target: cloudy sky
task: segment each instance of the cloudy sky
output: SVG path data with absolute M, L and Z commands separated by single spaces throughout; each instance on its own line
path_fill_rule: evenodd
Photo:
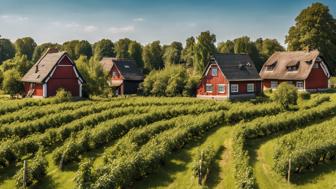
M 19 37 L 30 36 L 34 38 L 37 43 L 50 42 L 56 42 L 61 43 L 67 40 L 78 39 L 85 39 L 93 43 L 102 38 L 108 38 L 114 41 L 126 37 L 139 41 L 145 44 L 154 40 L 159 40 L 165 44 L 175 41 L 184 42 L 187 37 L 197 35 L 202 31 L 209 30 L 217 35 L 217 42 L 245 35 L 249 36 L 253 39 L 260 37 L 278 39 L 282 44 L 290 26 L 294 24 L 294 19 L 301 10 L 316 1 L 308 0 L 284 0 L 278 1 L 262 0 L 159 0 L 0 0 L 0 35 L 4 38 L 9 38 L 13 41 Z M 321 2 L 329 6 L 332 14 L 336 17 L 336 0 L 322 0 Z

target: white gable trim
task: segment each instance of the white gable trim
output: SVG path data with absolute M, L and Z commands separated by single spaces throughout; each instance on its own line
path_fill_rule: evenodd
M 328 69 L 324 62 L 322 60 L 320 64 L 323 71 L 328 78 L 330 78 L 330 74 Z

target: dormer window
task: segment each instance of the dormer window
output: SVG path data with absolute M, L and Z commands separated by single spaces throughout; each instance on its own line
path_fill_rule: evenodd
M 289 72 L 293 72 L 298 70 L 300 63 L 301 62 L 295 62 L 297 63 L 288 64 L 287 67 L 287 71 Z
M 266 71 L 273 71 L 276 66 L 277 62 L 275 62 L 269 65 L 266 65 Z
M 128 65 L 124 65 L 124 67 L 128 69 L 129 68 L 131 67 Z
M 214 66 L 211 70 L 212 76 L 217 76 L 218 72 L 218 69 L 215 67 Z

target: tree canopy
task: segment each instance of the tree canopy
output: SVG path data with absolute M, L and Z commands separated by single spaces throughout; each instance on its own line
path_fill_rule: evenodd
M 209 61 L 212 54 L 213 55 L 217 50 L 215 44 L 216 40 L 216 36 L 215 34 L 211 34 L 210 31 L 205 31 L 207 32 L 201 32 L 201 33 L 197 38 L 197 42 L 195 47 L 195 51 L 194 68 L 197 73 L 202 73 L 204 68 Z
M 15 47 L 9 39 L 0 39 L 0 64 L 2 64 L 2 62 L 6 60 L 14 57 L 15 55 Z
M 100 60 L 104 57 L 113 57 L 115 56 L 114 49 L 114 45 L 112 41 L 108 39 L 103 39 L 99 41 L 95 43 L 94 43 L 93 47 L 94 57 L 96 60 Z
M 26 55 L 29 60 L 32 60 L 33 54 L 35 49 L 37 45 L 33 38 L 29 37 L 23 37 L 25 38 L 20 38 L 15 41 L 15 44 L 16 54 L 22 55 Z

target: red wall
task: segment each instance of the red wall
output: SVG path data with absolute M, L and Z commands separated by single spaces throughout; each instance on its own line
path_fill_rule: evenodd
M 79 96 L 79 86 L 77 77 L 73 69 L 73 67 L 70 61 L 70 60 L 66 57 L 61 60 L 61 61 L 52 75 L 47 84 L 47 95 L 50 96 L 55 96 L 56 94 L 57 89 L 62 88 L 66 90 L 71 92 L 72 96 Z M 66 66 L 61 66 L 63 65 L 68 65 Z
M 328 78 L 325 74 L 323 70 L 319 64 L 319 67 L 317 68 L 312 68 L 311 72 L 305 82 L 306 82 L 306 89 L 321 89 L 328 88 Z
M 238 84 L 239 88 L 239 89 L 238 93 L 231 93 L 233 92 L 229 93 L 232 95 L 247 94 L 248 94 L 247 89 L 247 84 L 252 83 L 254 84 L 254 94 L 260 94 L 261 92 L 261 81 L 233 81 L 229 83 L 232 84 Z
M 208 96 L 214 95 L 223 96 L 227 96 L 228 86 L 228 82 L 221 71 L 220 70 L 217 65 L 211 65 L 209 70 L 206 76 L 203 77 L 201 82 L 197 90 L 197 95 L 210 95 Z M 225 93 L 218 93 L 218 84 L 226 84 L 225 87 Z M 213 86 L 213 92 L 211 93 L 206 92 L 206 84 L 212 84 Z M 212 76 L 211 71 L 211 70 L 213 67 L 217 67 L 218 69 L 217 76 Z
M 118 69 L 114 64 L 110 72 L 111 79 L 116 80 L 122 80 L 122 77 L 119 70 Z M 112 76 L 112 73 L 115 72 L 116 72 L 116 74 L 113 78 Z
M 34 88 L 35 90 L 33 94 L 33 96 L 43 96 L 43 89 L 42 84 L 38 84 L 36 83 Z M 25 94 L 27 95 L 30 89 L 31 83 L 25 82 L 24 81 L 24 86 Z

